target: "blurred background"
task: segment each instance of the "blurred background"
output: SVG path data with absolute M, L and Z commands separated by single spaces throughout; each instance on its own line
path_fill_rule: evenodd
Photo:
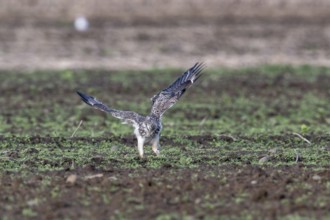
M 199 60 L 206 61 L 210 67 L 220 66 L 231 67 L 254 66 L 262 64 L 310 64 L 330 66 L 330 0 L 226 0 L 111 0 L 28 0 L 22 1 L 0 0 L 0 69 L 12 70 L 19 69 L 63 69 L 68 68 L 81 69 L 142 69 L 172 67 L 184 68 Z

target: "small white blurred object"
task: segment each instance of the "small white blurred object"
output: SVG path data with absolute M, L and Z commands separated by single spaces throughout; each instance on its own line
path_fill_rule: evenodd
M 79 17 L 76 17 L 74 22 L 74 26 L 76 30 L 82 32 L 87 31 L 89 27 L 89 23 L 86 17 L 82 16 L 77 16 Z

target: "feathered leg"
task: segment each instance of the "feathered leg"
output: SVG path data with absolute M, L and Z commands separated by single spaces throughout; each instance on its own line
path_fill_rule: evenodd
M 157 136 L 152 142 L 152 149 L 154 153 L 155 153 L 158 157 L 160 153 L 159 146 L 160 148 L 159 141 L 159 136 Z
M 145 141 L 144 138 L 140 137 L 137 137 L 138 145 L 138 149 L 140 158 L 143 158 L 144 156 L 144 149 L 143 151 L 144 141 Z

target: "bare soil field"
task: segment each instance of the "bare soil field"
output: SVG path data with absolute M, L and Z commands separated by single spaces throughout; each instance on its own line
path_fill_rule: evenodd
M 156 1 L 152 3 L 140 0 L 130 1 L 69 1 L 34 1 L 18 4 L 12 1 L 2 0 L 0 12 L 0 69 L 63 69 L 67 68 L 108 69 L 141 69 L 171 67 L 180 67 L 188 65 L 192 62 L 202 59 L 211 67 L 223 66 L 239 68 L 245 66 L 254 66 L 262 64 L 312 64 L 329 66 L 330 54 L 330 18 L 329 13 L 330 3 L 326 0 L 313 2 L 307 0 L 275 1 L 271 0 L 263 1 L 254 0 L 246 1 L 212 0 L 205 2 L 195 0 L 187 2 L 183 0 L 171 1 Z M 74 18 L 79 15 L 85 15 L 90 21 L 90 27 L 88 31 L 82 33 L 74 30 L 73 25 Z
M 227 165 L 218 167 L 210 166 L 204 166 L 197 168 L 172 168 L 170 164 L 160 169 L 141 168 L 137 169 L 118 169 L 109 167 L 105 170 L 95 169 L 92 165 L 73 171 L 58 171 L 40 174 L 29 174 L 25 176 L 17 176 L 9 173 L 0 177 L 2 192 L 1 198 L 2 204 L 0 211 L 13 219 L 20 219 L 24 217 L 43 219 L 109 219 L 110 215 L 114 219 L 177 219 L 184 217 L 194 219 L 203 219 L 208 217 L 212 219 L 219 219 L 230 216 L 237 219 L 255 218 L 270 219 L 277 219 L 281 216 L 297 214 L 320 219 L 329 214 L 328 207 L 329 202 L 324 199 L 330 196 L 327 182 L 330 178 L 330 170 L 319 171 L 308 169 L 304 166 L 262 167 L 247 164 L 243 166 L 239 165 Z M 71 175 L 77 175 L 77 180 L 70 182 L 65 181 Z M 13 207 L 8 211 L 9 206 Z

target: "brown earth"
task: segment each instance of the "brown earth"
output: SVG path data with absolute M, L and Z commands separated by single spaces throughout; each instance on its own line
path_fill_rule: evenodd
M 237 213 L 258 216 L 263 219 L 276 219 L 281 216 L 289 214 L 303 214 L 304 216 L 323 217 L 330 213 L 327 207 L 319 206 L 318 196 L 330 196 L 327 184 L 330 177 L 330 171 L 314 171 L 303 166 L 265 167 L 261 168 L 253 165 L 238 166 L 232 165 L 217 167 L 203 167 L 192 169 L 173 169 L 170 165 L 159 169 L 145 169 L 133 170 L 108 168 L 107 170 L 98 170 L 90 166 L 74 171 L 61 171 L 42 174 L 29 174 L 25 176 L 17 176 L 13 173 L 7 173 L 0 176 L 2 205 L 0 211 L 8 216 L 16 216 L 16 219 L 21 219 L 22 215 L 21 211 L 32 209 L 36 211 L 39 219 L 63 219 L 64 217 L 74 219 L 107 219 L 111 216 L 115 218 L 125 217 L 131 219 L 153 219 L 158 216 L 170 213 L 182 213 L 186 216 L 194 216 L 193 219 L 202 219 L 206 216 L 236 216 Z M 66 179 L 72 174 L 77 175 L 77 179 L 70 182 Z M 172 219 L 180 219 L 180 216 L 172 216 Z M 302 184 L 307 188 L 295 187 Z M 6 206 L 13 207 L 8 211 Z M 20 201 L 14 204 L 13 201 Z

